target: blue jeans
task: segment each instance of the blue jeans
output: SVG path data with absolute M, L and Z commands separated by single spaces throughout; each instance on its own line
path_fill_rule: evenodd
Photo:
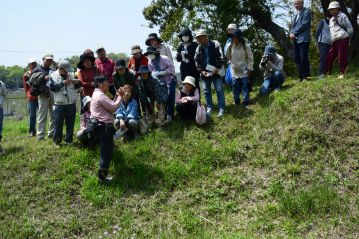
M 168 116 L 174 117 L 174 115 L 175 99 L 176 83 L 173 79 L 170 84 L 168 86 L 168 99 L 166 105 L 166 111 Z
M 61 143 L 63 134 L 63 129 L 64 121 L 66 124 L 66 132 L 65 143 L 69 143 L 73 142 L 73 137 L 74 127 L 76 115 L 76 104 L 71 104 L 69 105 L 55 105 L 54 118 L 55 116 L 55 127 L 53 139 L 53 142 L 57 144 Z
M 309 54 L 309 42 L 297 43 L 296 42 L 294 43 L 295 49 L 295 61 L 299 72 L 299 76 L 301 80 L 306 78 L 310 76 Z
M 318 44 L 320 57 L 319 73 L 322 74 L 324 74 L 326 69 L 326 62 L 328 53 L 331 46 L 331 45 L 319 42 Z
M 38 100 L 33 100 L 35 101 L 28 101 L 29 119 L 29 133 L 36 134 L 36 116 L 38 108 Z
M 207 106 L 207 107 L 212 108 L 213 108 L 213 104 L 211 88 L 211 84 L 213 81 L 214 86 L 216 91 L 219 108 L 220 109 L 225 109 L 225 99 L 224 92 L 223 83 L 221 78 L 214 78 L 212 79 L 207 79 L 203 80 L 204 84 L 204 95 L 206 100 Z
M 280 87 L 284 82 L 284 78 L 281 72 L 279 71 L 275 71 L 271 77 L 264 79 L 264 81 L 260 89 L 260 94 L 265 95 L 263 94 L 267 94 L 270 90 L 275 89 L 279 89 Z
M 243 103 L 249 103 L 250 99 L 249 88 L 249 78 L 247 77 L 243 77 L 245 78 L 236 78 L 238 79 L 233 78 L 233 87 L 232 87 L 235 103 L 237 105 L 241 104 L 240 103 L 240 94 L 242 90 L 243 99 Z
M 3 109 L 4 108 L 0 107 L 0 142 L 2 138 L 3 123 L 3 116 L 4 118 L 3 113 Z

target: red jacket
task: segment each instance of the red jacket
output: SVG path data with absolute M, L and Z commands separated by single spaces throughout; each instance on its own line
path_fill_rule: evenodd
M 134 71 L 136 74 L 136 78 L 137 78 L 139 74 L 138 75 L 138 71 L 139 67 L 143 65 L 148 66 L 148 61 L 149 61 L 147 57 L 145 55 L 141 55 L 140 60 L 140 64 L 138 65 L 136 65 L 136 61 L 134 57 L 131 57 L 129 60 L 128 65 L 128 69 Z
M 78 79 L 81 81 L 83 89 L 83 96 L 92 96 L 94 89 L 94 77 L 100 74 L 97 68 L 91 68 L 89 69 L 83 69 L 78 71 Z
M 111 85 L 113 84 L 113 80 L 112 75 L 114 71 L 115 67 L 115 64 L 113 60 L 108 58 L 107 58 L 103 61 L 99 60 L 101 59 L 96 59 L 95 63 L 100 73 L 100 74 L 104 75 L 108 77 L 108 80 Z
M 30 86 L 26 83 L 30 78 L 31 71 L 27 71 L 23 76 L 23 86 L 24 88 L 26 93 L 26 97 L 28 101 L 37 101 L 39 97 L 31 95 L 30 92 Z

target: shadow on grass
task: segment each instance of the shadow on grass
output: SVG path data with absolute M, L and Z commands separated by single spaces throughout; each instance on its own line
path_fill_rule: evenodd
M 4 151 L 4 154 L 1 156 L 7 156 L 15 153 L 19 151 L 23 150 L 23 147 L 16 146 L 4 147 L 2 144 L 1 146 Z
M 113 186 L 122 188 L 127 192 L 136 192 L 141 191 L 146 192 L 151 194 L 158 190 L 164 186 L 164 175 L 162 171 L 158 168 L 145 164 L 139 159 L 129 161 L 125 161 L 123 156 L 120 151 L 116 151 L 113 158 L 115 174 L 116 175 Z

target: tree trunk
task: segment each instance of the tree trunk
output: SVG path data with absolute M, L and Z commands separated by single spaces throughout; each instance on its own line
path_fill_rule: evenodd
M 259 9 L 254 9 L 250 8 L 249 14 L 256 22 L 259 26 L 259 27 L 263 29 L 273 36 L 273 37 L 277 42 L 283 50 L 284 56 L 294 62 L 295 62 L 295 58 L 294 47 L 284 29 L 272 21 L 271 16 L 268 14 L 264 14 L 260 11 L 257 10 Z

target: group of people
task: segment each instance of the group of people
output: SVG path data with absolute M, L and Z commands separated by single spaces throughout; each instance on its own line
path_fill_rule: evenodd
M 320 55 L 319 78 L 323 78 L 326 74 L 330 74 L 332 70 L 334 60 L 338 57 L 339 69 L 339 79 L 343 79 L 346 73 L 348 60 L 348 48 L 354 31 L 351 23 L 347 15 L 340 11 L 340 2 L 332 1 L 325 13 L 326 18 L 322 19 L 318 24 L 317 31 L 315 36 Z M 304 0 L 294 0 L 294 5 L 298 13 L 295 15 L 293 24 L 290 33 L 290 39 L 293 40 L 295 48 L 295 59 L 299 74 L 300 81 L 307 80 L 310 76 L 309 48 L 310 40 L 310 33 L 312 14 L 310 10 L 304 6 Z M 359 23 L 359 14 L 358 16 L 358 25 Z
M 100 145 L 100 161 L 98 176 L 100 182 L 109 182 L 108 172 L 113 150 L 114 135 L 119 137 L 123 135 L 126 140 L 136 139 L 153 127 L 161 127 L 172 122 L 176 111 L 182 121 L 195 121 L 199 111 L 201 91 L 206 99 L 206 117 L 210 117 L 213 111 L 212 86 L 213 84 L 218 100 L 218 117 L 224 117 L 226 104 L 223 79 L 230 85 L 236 106 L 246 107 L 250 102 L 250 90 L 249 77 L 254 68 L 254 57 L 250 47 L 235 24 L 229 24 L 227 29 L 228 37 L 223 49 L 218 41 L 210 39 L 205 29 L 198 30 L 194 36 L 189 28 L 183 29 L 178 36 L 180 41 L 175 58 L 180 64 L 181 80 L 175 78 L 175 67 L 170 49 L 155 32 L 150 34 L 144 43 L 148 46 L 144 53 L 139 45 L 132 46 L 130 60 L 121 59 L 115 62 L 107 56 L 105 48 L 101 47 L 96 50 L 97 58 L 92 50 L 88 49 L 83 52 L 75 72 L 69 61 L 63 60 L 57 65 L 52 54 L 44 55 L 40 66 L 35 59 L 29 59 L 29 71 L 24 74 L 23 80 L 29 105 L 30 118 L 29 133 L 41 140 L 45 140 L 47 115 L 50 115 L 50 124 L 46 136 L 51 138 L 56 146 L 60 147 L 63 139 L 63 127 L 66 122 L 65 144 L 72 144 L 76 114 L 76 101 L 81 97 L 80 131 L 76 134 L 79 141 L 88 146 Z M 341 13 L 336 2 L 332 2 L 329 7 L 332 17 L 329 23 L 321 20 L 317 35 L 321 56 L 321 74 L 331 70 L 333 58 L 339 53 L 339 62 L 341 66 L 341 75 L 345 75 L 347 46 L 353 30 L 345 14 Z M 295 0 L 294 5 L 299 12 L 296 16 L 290 34 L 295 46 L 296 60 L 301 80 L 308 78 L 310 74 L 308 54 L 311 16 L 310 10 L 305 8 L 303 0 Z M 278 91 L 285 80 L 284 59 L 271 44 L 265 47 L 259 67 L 263 72 L 264 79 L 259 94 L 267 94 L 272 90 Z M 324 45 L 330 43 L 328 57 L 322 57 Z M 203 90 L 200 84 L 200 79 L 203 83 Z M 38 124 L 36 130 L 36 113 Z M 325 31 L 329 29 L 330 35 Z M 181 86 L 177 91 L 177 85 Z

